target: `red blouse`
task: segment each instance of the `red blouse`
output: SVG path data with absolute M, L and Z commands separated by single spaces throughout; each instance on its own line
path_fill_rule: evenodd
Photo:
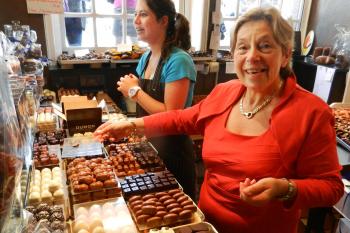
M 207 169 L 201 191 L 199 205 L 208 220 L 222 233 L 231 232 L 248 233 L 293 233 L 297 232 L 297 226 L 301 208 L 328 206 L 335 204 L 344 192 L 343 186 L 339 173 L 341 168 L 339 164 L 336 149 L 335 131 L 333 127 L 334 119 L 328 106 L 320 99 L 301 88 L 296 84 L 295 77 L 291 76 L 286 80 L 286 84 L 279 102 L 272 113 L 269 129 L 262 135 L 255 137 L 248 137 L 231 134 L 224 128 L 228 113 L 244 92 L 246 88 L 237 80 L 217 85 L 207 98 L 200 103 L 188 109 L 172 111 L 145 117 L 145 132 L 148 137 L 153 136 L 180 133 L 195 134 L 201 133 L 204 137 L 202 155 Z M 246 177 L 259 180 L 264 177 L 289 178 L 296 183 L 298 190 L 296 198 L 292 206 L 287 209 L 282 202 L 276 200 L 262 207 L 254 207 L 244 202 L 239 199 L 238 184 Z

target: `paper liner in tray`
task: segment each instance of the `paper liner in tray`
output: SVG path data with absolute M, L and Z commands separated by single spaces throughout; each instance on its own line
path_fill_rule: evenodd
M 170 227 L 174 227 L 186 224 L 199 223 L 204 221 L 204 215 L 191 198 L 184 193 L 179 189 L 172 189 L 172 190 L 142 195 L 136 195 L 130 198 L 127 204 L 138 229 L 140 232 L 156 228 L 160 228 L 165 226 Z
M 92 138 L 86 137 L 74 137 L 70 138 L 65 138 L 64 141 L 62 152 L 62 158 L 70 158 L 83 157 L 94 156 L 103 155 L 102 146 L 102 144 L 96 140 Z

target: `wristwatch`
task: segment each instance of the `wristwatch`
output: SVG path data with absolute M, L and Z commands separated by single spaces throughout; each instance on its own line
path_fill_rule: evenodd
M 290 180 L 285 178 L 282 178 L 282 179 L 287 181 L 288 183 L 288 192 L 284 195 L 278 198 L 278 200 L 283 201 L 288 201 L 295 195 L 296 189 L 296 188 Z
M 132 86 L 134 87 L 129 88 L 128 93 L 129 98 L 131 98 L 135 97 L 138 91 L 141 90 L 141 87 L 137 86 Z

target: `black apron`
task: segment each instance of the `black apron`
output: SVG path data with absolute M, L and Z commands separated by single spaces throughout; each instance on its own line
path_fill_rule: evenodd
M 174 175 L 183 188 L 185 193 L 189 195 L 194 200 L 196 200 L 195 192 L 196 188 L 195 179 L 194 151 L 193 147 L 193 143 L 189 136 L 185 135 L 168 135 L 166 136 L 149 138 L 149 140 L 156 149 L 163 160 L 166 166 Z M 164 92 L 160 83 L 162 67 L 164 63 L 161 57 L 159 61 L 153 79 L 147 79 L 141 78 L 145 71 L 151 54 L 150 52 L 140 75 L 139 84 L 143 91 L 145 92 L 153 98 L 161 102 L 164 102 Z M 137 104 L 136 109 L 137 117 L 141 117 L 149 115 L 141 106 Z

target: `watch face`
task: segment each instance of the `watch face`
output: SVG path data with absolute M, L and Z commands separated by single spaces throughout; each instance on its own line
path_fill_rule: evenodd
M 129 95 L 133 97 L 136 93 L 136 90 L 132 88 L 131 87 L 129 94 Z
M 136 94 L 140 89 L 140 87 L 133 87 L 128 90 L 128 94 L 130 98 L 134 97 Z

